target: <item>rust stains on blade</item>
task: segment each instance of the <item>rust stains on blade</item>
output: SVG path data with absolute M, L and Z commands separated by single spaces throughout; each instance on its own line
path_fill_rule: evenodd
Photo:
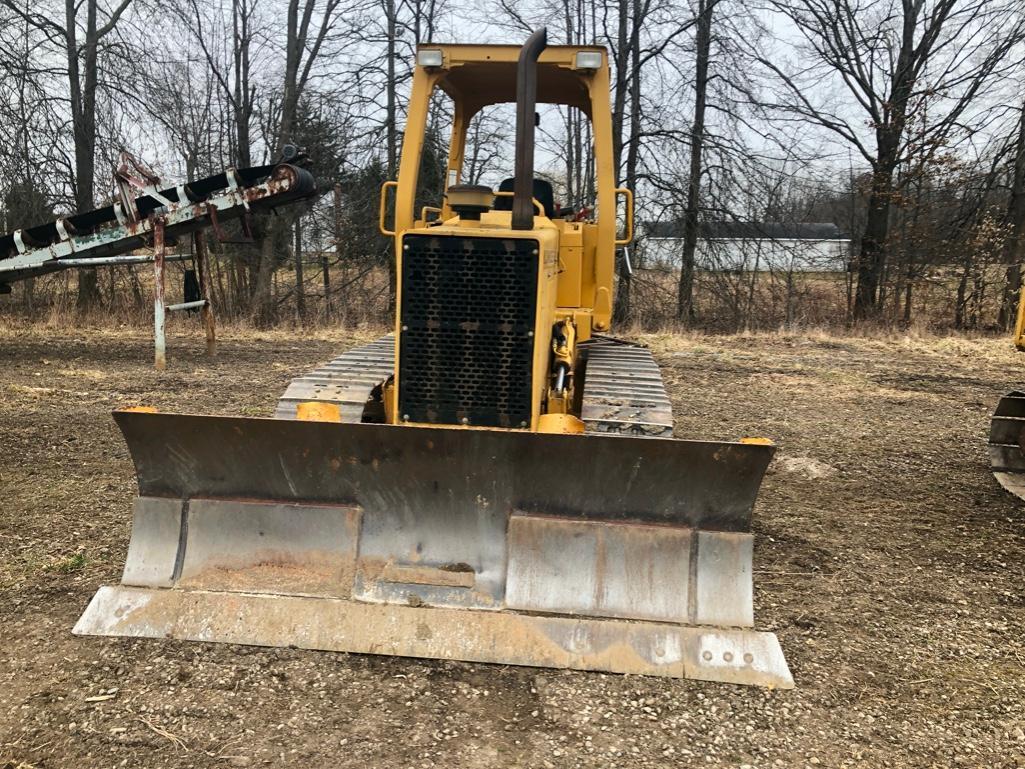
M 518 431 L 426 428 L 365 424 L 334 424 L 265 419 L 114 412 L 135 462 L 141 495 L 184 498 L 201 497 L 360 504 L 366 515 L 389 515 L 396 523 L 437 514 L 475 522 L 506 515 L 513 510 L 604 520 L 628 520 L 727 531 L 748 531 L 755 497 L 773 451 L 771 446 L 598 435 L 544 435 Z
M 358 603 L 338 599 L 132 588 L 101 587 L 74 629 L 74 633 L 210 641 L 507 664 L 687 678 L 792 689 L 793 682 L 775 635 L 747 630 L 723 630 L 669 625 L 661 623 L 587 619 Z
M 189 505 L 187 534 L 178 586 L 198 589 L 348 597 L 351 592 L 359 525 L 359 509 L 351 506 L 340 506 L 245 502 L 226 500 L 193 499 Z

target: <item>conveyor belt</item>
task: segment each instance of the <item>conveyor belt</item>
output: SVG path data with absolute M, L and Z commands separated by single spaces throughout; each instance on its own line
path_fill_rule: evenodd
M 109 259 L 151 246 L 156 218 L 162 217 L 165 239 L 168 244 L 195 231 L 245 217 L 252 212 L 266 211 L 307 198 L 316 192 L 315 180 L 307 169 L 285 163 L 244 169 L 228 170 L 210 177 L 163 190 L 137 191 L 130 210 L 121 202 L 0 235 L 0 287 L 16 281 L 57 271 L 69 266 L 80 267 L 88 259 L 89 265 L 104 266 L 111 264 Z

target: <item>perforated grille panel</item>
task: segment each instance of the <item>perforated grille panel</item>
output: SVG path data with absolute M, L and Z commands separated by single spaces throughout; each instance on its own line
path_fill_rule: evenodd
M 533 336 L 537 291 L 538 244 L 536 240 L 414 235 L 405 236 L 401 277 L 401 326 L 398 403 L 400 417 L 413 422 L 444 424 L 465 424 L 494 427 L 519 427 L 529 425 L 531 414 Z

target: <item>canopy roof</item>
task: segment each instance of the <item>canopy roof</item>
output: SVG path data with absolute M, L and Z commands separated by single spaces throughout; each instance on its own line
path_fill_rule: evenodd
M 516 102 L 516 75 L 520 46 L 494 45 L 421 44 L 418 50 L 441 50 L 444 58 L 443 74 L 437 85 L 456 102 L 463 104 L 471 113 L 491 104 L 512 103 Z M 583 51 L 599 52 L 602 56 L 602 69 L 607 67 L 606 51 L 603 47 L 551 46 L 543 51 L 538 62 L 537 103 L 575 106 L 590 115 L 589 83 L 593 77 L 593 72 L 573 69 L 576 52 Z

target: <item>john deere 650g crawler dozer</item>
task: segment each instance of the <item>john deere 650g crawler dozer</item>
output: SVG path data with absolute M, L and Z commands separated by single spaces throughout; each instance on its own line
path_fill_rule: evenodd
M 394 192 L 394 220 L 382 198 L 381 229 L 394 237 L 398 282 L 395 334 L 348 353 L 292 383 L 271 419 L 116 412 L 135 464 L 140 488 L 122 584 L 101 588 L 76 626 L 77 633 L 186 639 L 684 677 L 785 687 L 793 683 L 775 635 L 753 631 L 751 509 L 774 447 L 761 438 L 729 443 L 672 439 L 672 414 L 658 369 L 646 349 L 599 335 L 610 328 L 614 250 L 630 239 L 632 195 L 615 186 L 606 52 L 596 47 L 547 47 L 543 29 L 520 46 L 429 45 L 418 49 L 398 180 L 386 184 L 381 196 Z M 550 187 L 533 176 L 533 141 L 536 101 L 578 108 L 592 123 L 596 193 L 592 214 L 555 210 Z M 515 177 L 498 189 L 460 184 L 468 122 L 484 106 L 516 102 Z M 445 196 L 439 207 L 414 211 L 428 105 L 439 89 L 452 99 L 453 117 Z M 627 202 L 627 232 L 617 240 L 617 198 Z

